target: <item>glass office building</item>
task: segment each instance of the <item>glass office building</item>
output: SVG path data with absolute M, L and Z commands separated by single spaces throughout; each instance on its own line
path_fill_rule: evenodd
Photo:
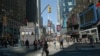
M 26 11 L 26 5 L 25 7 L 26 3 L 26 0 L 0 0 L 0 28 L 3 30 L 0 30 L 0 37 L 3 37 L 7 39 L 10 38 L 18 39 L 20 32 L 19 34 L 19 29 L 21 25 L 25 25 Z
M 62 29 L 65 29 L 67 26 L 66 22 L 68 17 L 67 15 L 69 14 L 69 13 L 73 8 L 75 4 L 75 0 L 58 0 L 58 6 L 57 4 L 58 8 L 58 23 L 60 23 L 62 27 Z

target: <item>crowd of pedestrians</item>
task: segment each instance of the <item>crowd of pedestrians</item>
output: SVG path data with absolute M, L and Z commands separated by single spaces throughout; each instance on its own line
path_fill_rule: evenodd
M 35 39 L 33 42 L 34 49 L 35 51 L 39 49 L 42 49 L 42 53 L 40 54 L 44 55 L 45 52 L 46 56 L 48 56 L 49 53 L 47 41 L 44 37 L 43 39 L 37 40 Z M 26 48 L 29 48 L 30 44 L 29 46 L 29 41 L 28 38 L 25 42 Z
M 39 39 L 39 40 L 36 39 L 33 41 L 34 50 L 39 50 L 39 49 L 42 49 L 42 53 L 41 54 L 42 54 L 42 56 L 44 55 L 45 52 L 46 56 L 48 56 L 49 55 L 49 50 L 48 50 L 48 47 L 49 47 L 48 42 L 51 42 L 48 40 L 44 38 L 43 39 Z M 65 39 L 67 39 L 66 42 L 70 42 L 70 41 L 73 41 L 74 42 L 75 38 L 72 38 L 72 37 L 75 37 L 73 36 L 69 38 L 69 37 L 68 38 L 64 38 L 61 35 L 58 40 L 55 39 L 52 41 L 54 45 L 54 49 L 56 49 L 57 50 L 57 46 L 56 45 L 58 44 L 56 43 L 58 41 L 59 44 L 59 47 L 60 49 L 64 49 L 64 46 L 63 43 Z M 8 44 L 12 46 L 15 46 L 15 44 L 16 43 L 14 39 L 11 39 L 11 40 L 6 40 L 6 39 L 2 40 L 0 39 L 0 43 L 2 47 L 7 47 Z M 93 34 L 93 35 L 87 35 L 88 40 L 90 42 L 91 46 L 95 46 L 95 43 L 98 41 L 96 40 L 96 34 Z M 30 48 L 30 43 L 29 43 L 29 40 L 27 38 L 26 41 L 24 43 L 27 49 Z M 81 38 L 81 40 L 79 38 L 77 42 L 80 40 L 80 42 L 82 41 L 83 38 Z M 67 37 L 67 36 L 66 37 Z M 67 43 L 66 43 L 67 44 Z

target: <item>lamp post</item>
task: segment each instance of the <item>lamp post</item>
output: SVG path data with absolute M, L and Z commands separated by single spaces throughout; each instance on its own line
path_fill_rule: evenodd
M 38 36 L 40 40 L 39 29 L 39 24 L 35 22 L 35 39 L 38 39 L 36 37 Z
M 36 20 L 37 22 L 36 18 L 34 23 L 35 25 L 35 41 L 36 39 Z
M 40 39 L 39 30 L 39 25 L 40 24 L 36 23 L 36 27 L 38 30 L 38 35 L 37 33 L 38 39 Z

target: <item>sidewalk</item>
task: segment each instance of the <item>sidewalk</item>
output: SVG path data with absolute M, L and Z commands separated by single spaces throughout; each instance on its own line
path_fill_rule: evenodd
M 53 42 L 51 42 L 49 48 L 48 47 L 49 51 L 49 55 L 52 55 L 63 50 L 64 49 L 60 49 L 59 43 L 57 41 L 57 48 L 56 46 L 57 49 L 54 48 L 54 46 Z M 64 42 L 64 48 L 66 48 L 71 45 L 74 43 L 72 42 L 70 42 L 68 46 L 67 42 Z M 42 50 L 38 51 L 36 54 L 35 52 L 35 56 L 41 56 Z M 45 56 L 45 54 L 43 55 Z
M 100 44 L 95 44 L 95 47 L 90 47 L 92 46 L 88 43 L 74 43 L 73 45 L 69 46 L 69 47 L 64 49 L 64 51 L 85 51 L 96 50 L 100 50 Z
M 91 54 L 89 52 L 93 53 L 92 54 L 96 53 L 95 54 L 97 53 L 99 56 L 98 52 L 100 51 L 100 44 L 96 44 L 96 47 L 91 47 L 90 44 L 82 43 L 77 43 L 69 42 L 69 44 L 66 42 L 64 42 L 64 49 L 60 49 L 60 46 L 58 41 L 57 44 L 57 49 L 54 48 L 54 43 L 53 42 L 49 42 L 51 43 L 47 43 L 49 44 L 49 49 L 48 47 L 49 51 L 49 55 L 53 56 L 51 55 L 60 56 L 58 55 L 62 56 L 63 53 L 65 56 L 68 55 L 69 55 L 69 56 L 73 54 L 73 55 L 74 56 L 75 53 L 76 55 L 79 54 L 81 55 L 82 54 L 86 53 Z M 4 48 L 0 48 L 1 53 L 5 52 L 3 53 L 9 53 L 10 51 L 10 54 L 14 53 L 14 52 L 19 54 L 19 55 L 24 53 L 24 56 L 41 56 L 42 50 L 42 49 L 35 51 L 34 52 L 34 47 L 32 46 L 31 45 L 29 49 L 25 49 L 27 48 L 24 46 L 20 47 L 14 47 Z M 45 54 L 43 55 L 45 56 Z
M 55 50 L 53 42 L 51 47 L 49 47 L 49 49 L 50 53 L 48 54 L 52 55 L 58 52 L 63 50 L 64 49 L 60 49 L 60 46 L 58 42 L 57 44 L 57 48 L 56 46 L 57 50 L 56 48 Z M 66 42 L 63 43 L 64 47 L 65 48 L 66 48 L 72 45 L 73 43 L 74 42 L 69 42 L 69 44 Z
M 78 54 L 80 54 L 79 56 L 80 56 L 81 54 L 84 55 L 85 53 L 88 53 L 90 55 L 90 53 L 87 52 L 90 52 L 91 51 L 91 54 L 92 52 L 95 52 L 95 54 L 98 53 L 98 51 L 96 51 L 96 48 L 98 49 L 97 47 L 99 47 L 99 50 L 100 50 L 100 45 L 95 48 L 92 48 L 88 44 L 73 43 L 73 42 L 70 42 L 68 46 L 67 42 L 64 42 L 64 49 L 60 49 L 60 47 L 59 47 L 59 43 L 57 43 L 57 49 L 54 48 L 54 45 L 53 42 L 51 42 L 48 49 L 49 49 L 49 54 L 50 56 L 54 55 L 54 56 L 59 56 L 59 55 L 61 56 L 64 55 L 66 56 L 69 55 L 69 56 L 72 55 L 72 56 L 76 55 L 77 56 Z M 35 52 L 29 53 L 29 54 L 27 54 L 26 56 L 41 56 L 42 50 L 39 50 Z M 45 56 L 45 53 L 44 56 Z M 79 46 L 77 47 L 77 46 Z M 95 50 L 95 51 L 94 50 Z M 95 52 L 96 51 L 96 52 Z M 93 53 L 94 54 L 94 53 Z
M 0 51 L 5 50 L 10 50 L 8 51 L 13 50 L 20 50 L 18 51 L 23 50 L 34 50 L 34 46 L 29 46 L 31 47 L 27 49 L 26 46 L 19 46 L 15 47 L 9 46 L 7 48 L 3 47 L 0 47 Z

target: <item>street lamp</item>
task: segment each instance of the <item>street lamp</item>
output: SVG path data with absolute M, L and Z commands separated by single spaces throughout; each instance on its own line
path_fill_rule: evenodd
M 38 28 L 38 32 L 37 36 L 40 37 L 39 32 L 39 25 L 40 24 L 36 23 L 36 29 L 37 27 L 36 31 Z

